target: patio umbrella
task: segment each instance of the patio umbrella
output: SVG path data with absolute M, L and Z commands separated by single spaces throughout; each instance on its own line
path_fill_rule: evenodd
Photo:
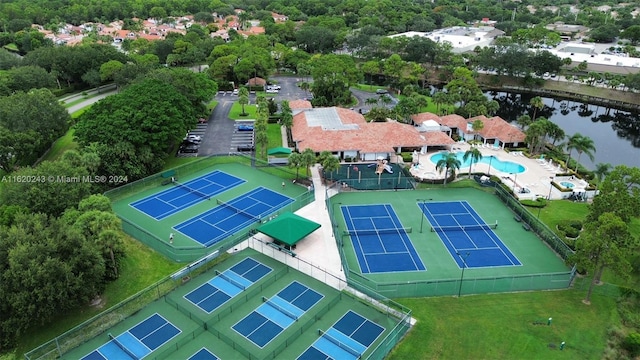
M 270 149 L 269 149 L 267 153 L 269 155 L 282 155 L 291 154 L 292 152 L 292 150 L 288 148 L 282 147 L 278 147 Z

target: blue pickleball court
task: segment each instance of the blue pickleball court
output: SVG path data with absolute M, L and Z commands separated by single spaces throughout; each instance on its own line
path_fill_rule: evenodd
M 82 360 L 130 360 L 141 359 L 148 355 L 181 333 L 180 329 L 171 323 L 159 314 L 155 313 L 131 328 L 82 358 Z
M 263 297 L 263 304 L 231 327 L 237 332 L 245 337 L 261 349 L 274 339 L 283 331 L 305 314 L 308 310 L 321 300 L 324 296 L 303 284 L 294 281 L 278 293 L 270 298 Z
M 320 337 L 302 354 L 296 359 L 301 360 L 339 359 L 342 360 L 355 360 L 361 358 L 362 355 L 384 331 L 383 327 L 353 311 L 349 310 L 345 315 L 335 323 L 332 327 L 325 331 L 320 330 Z
M 184 298 L 198 307 L 206 313 L 210 313 L 214 311 L 231 299 L 245 290 L 271 272 L 271 268 L 251 258 L 246 258 L 241 261 L 200 286 L 184 296 Z

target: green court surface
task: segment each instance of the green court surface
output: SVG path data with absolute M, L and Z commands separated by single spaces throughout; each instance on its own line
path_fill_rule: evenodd
M 251 249 L 247 249 L 236 253 L 223 262 L 216 265 L 197 277 L 185 282 L 175 290 L 153 302 L 132 316 L 110 328 L 105 328 L 102 334 L 62 356 L 61 359 L 79 359 L 108 341 L 108 334 L 119 335 L 152 314 L 158 313 L 182 331 L 178 336 L 148 355 L 145 359 L 186 359 L 202 348 L 206 348 L 221 359 L 237 359 L 241 358 L 262 359 L 295 359 L 319 338 L 318 329 L 327 330 L 348 311 L 353 311 L 383 327 L 384 331 L 361 357 L 366 358 L 381 344 L 388 351 L 398 339 L 398 329 L 403 328 L 402 334 L 409 327 L 407 314 L 401 314 L 402 319 L 392 313 L 383 311 L 362 300 L 335 289 L 284 264 Z M 262 297 L 271 297 L 293 282 L 294 280 L 322 295 L 322 299 L 310 308 L 294 322 L 265 346 L 260 348 L 231 327 L 263 304 Z M 272 269 L 268 274 L 209 314 L 205 312 L 183 297 L 216 276 L 218 272 L 222 272 L 248 257 Z
M 277 211 L 274 215 L 289 211 L 294 211 L 313 199 L 313 194 L 308 192 L 307 188 L 286 181 L 283 188 L 283 178 L 256 169 L 246 165 L 234 163 L 208 165 L 193 172 L 183 172 L 175 175 L 180 183 L 184 183 L 217 170 L 227 173 L 241 179 L 246 180 L 243 184 L 229 189 L 207 200 L 196 203 L 158 221 L 129 205 L 138 200 L 143 199 L 176 186 L 170 183 L 169 178 L 163 180 L 159 175 L 144 186 L 129 184 L 130 190 L 118 188 L 119 192 L 113 196 L 107 193 L 112 200 L 112 207 L 114 211 L 123 221 L 123 228 L 128 234 L 172 259 L 181 262 L 192 261 L 208 253 L 217 248 L 228 248 L 242 237 L 246 237 L 249 227 L 207 248 L 171 227 L 193 218 L 217 206 L 217 200 L 227 201 L 247 193 L 258 187 L 263 187 L 292 198 L 294 202 Z M 170 244 L 169 237 L 174 234 L 173 242 Z M 131 194 L 123 196 L 126 190 Z
M 514 213 L 501 202 L 495 195 L 471 188 L 456 188 L 407 191 L 369 192 L 352 192 L 339 194 L 331 198 L 330 210 L 336 226 L 336 233 L 342 245 L 340 249 L 343 262 L 352 286 L 364 285 L 389 298 L 448 295 L 497 292 L 564 288 L 568 287 L 571 276 L 571 270 L 555 252 L 532 231 L 525 230 L 522 223 L 514 220 Z M 405 228 L 410 227 L 412 231 L 408 235 L 420 258 L 426 267 L 427 271 L 417 271 L 374 273 L 361 273 L 350 236 L 342 234 L 346 227 L 340 206 L 356 204 L 390 204 Z M 460 288 L 460 279 L 463 271 L 456 263 L 436 232 L 431 231 L 431 225 L 427 219 L 423 218 L 419 207 L 421 200 L 442 202 L 449 201 L 467 201 L 487 224 L 498 222 L 498 227 L 493 231 L 523 265 L 519 266 L 505 266 L 478 268 L 465 268 L 463 283 Z

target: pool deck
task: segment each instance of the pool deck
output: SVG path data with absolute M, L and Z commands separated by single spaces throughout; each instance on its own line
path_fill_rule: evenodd
M 505 173 L 498 171 L 494 168 L 490 169 L 488 164 L 482 163 L 477 163 L 472 166 L 472 172 L 481 172 L 500 177 L 504 183 L 512 187 L 517 191 L 521 191 L 521 189 L 528 189 L 530 193 L 522 194 L 528 196 L 519 196 L 521 199 L 541 197 L 557 200 L 562 198 L 561 192 L 551 185 L 551 181 L 557 173 L 564 173 L 563 169 L 558 167 L 558 165 L 550 163 L 543 159 L 532 159 L 525 156 L 518 152 L 508 152 L 500 148 L 488 147 L 480 147 L 478 148 L 484 157 L 493 156 L 502 161 L 508 161 L 520 164 L 525 167 L 525 171 L 521 173 L 515 174 Z M 435 164 L 430 161 L 430 157 L 437 152 L 430 152 L 426 154 L 420 154 L 418 158 L 418 166 L 410 168 L 412 173 L 417 179 L 440 179 L 444 178 L 444 172 L 441 173 L 436 170 Z M 471 145 L 467 143 L 458 143 L 452 146 L 452 151 L 460 151 L 464 152 L 470 149 Z M 458 174 L 464 174 L 469 172 L 469 167 L 461 167 Z

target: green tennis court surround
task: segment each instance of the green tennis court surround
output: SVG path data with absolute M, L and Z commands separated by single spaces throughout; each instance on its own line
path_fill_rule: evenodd
M 515 213 L 537 231 L 525 231 L 522 227 L 523 222 L 514 221 L 514 211 L 501 200 L 502 194 L 497 195 L 472 188 L 452 188 L 409 191 L 343 192 L 328 199 L 327 206 L 334 228 L 334 232 L 345 273 L 351 286 L 363 289 L 370 289 L 389 298 L 457 295 L 459 290 L 464 294 L 522 291 L 568 288 L 574 273 L 564 262 L 568 250 L 554 242 L 552 233 L 545 232 L 525 210 L 518 208 Z M 372 205 L 374 204 L 388 204 L 392 206 L 403 227 L 412 228 L 411 232 L 406 233 L 427 271 L 386 272 L 364 273 L 361 268 L 362 261 L 357 260 L 363 250 L 356 251 L 352 237 L 343 235 L 349 232 L 342 209 L 359 205 Z M 514 266 L 481 266 L 482 259 L 472 259 L 474 253 L 464 261 L 473 266 L 465 267 L 455 252 L 467 253 L 462 246 L 446 247 L 437 233 L 429 230 L 439 224 L 432 224 L 422 214 L 420 208 L 422 201 L 416 199 L 426 199 L 423 209 L 430 203 L 443 203 L 461 201 L 469 203 L 479 216 L 522 264 Z M 364 253 L 370 257 L 366 263 L 374 261 L 379 251 L 372 250 Z M 383 217 L 376 213 L 370 220 L 376 228 Z M 367 220 L 366 206 L 358 218 L 359 222 Z M 459 230 L 445 233 L 450 237 L 457 237 Z M 465 270 L 461 288 L 461 271 L 464 266 Z M 391 245 L 397 245 L 383 243 L 384 251 Z M 363 244 L 356 243 L 357 248 L 362 250 Z M 451 220 L 460 220 L 460 216 L 454 216 Z M 502 250 L 496 247 L 496 252 Z

